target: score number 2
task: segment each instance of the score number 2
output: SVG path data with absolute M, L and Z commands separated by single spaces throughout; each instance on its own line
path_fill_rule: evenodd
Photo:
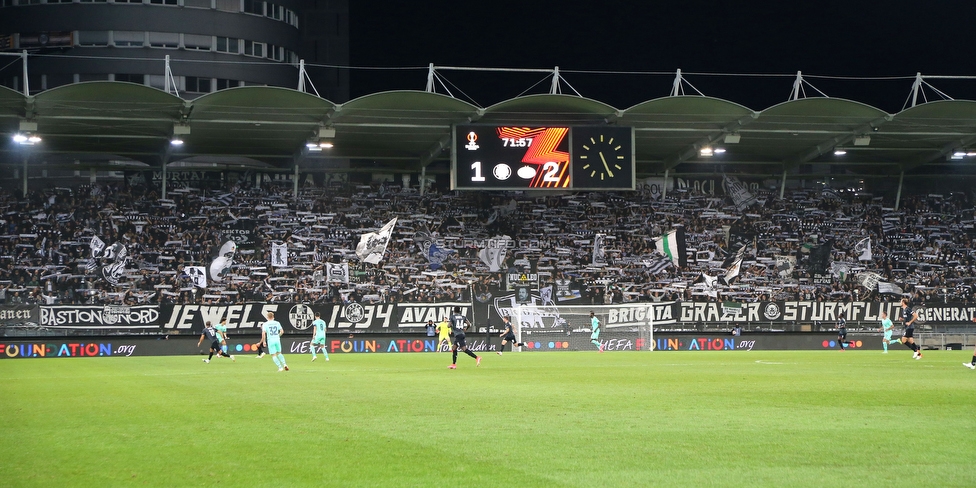
M 542 181 L 548 183 L 558 183 L 559 181 L 558 173 L 560 168 L 558 163 L 552 161 L 544 163 L 542 170 L 545 173 L 543 177 Z

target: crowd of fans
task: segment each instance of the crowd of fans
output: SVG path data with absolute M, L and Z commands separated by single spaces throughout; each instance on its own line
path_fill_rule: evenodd
M 52 188 L 23 197 L 0 193 L 0 293 L 5 304 L 104 304 L 229 303 L 247 301 L 338 303 L 348 300 L 375 302 L 423 302 L 484 299 L 503 290 L 507 270 L 538 273 L 540 289 L 556 284 L 567 303 L 612 303 L 659 300 L 896 300 L 856 277 L 868 271 L 910 296 L 924 300 L 968 301 L 973 299 L 973 205 L 965 195 L 903 195 L 897 212 L 890 198 L 821 189 L 788 191 L 786 197 L 759 192 L 756 203 L 740 211 L 728 197 L 683 190 L 661 195 L 647 191 L 537 195 L 518 192 L 420 192 L 391 185 L 307 187 L 294 199 L 291 185 L 212 189 L 176 188 L 162 200 L 156 189 L 120 182 L 70 188 Z M 184 267 L 207 266 L 227 235 L 243 240 L 230 271 L 204 288 L 193 287 Z M 398 218 L 389 246 L 378 266 L 362 262 L 354 252 L 362 234 L 375 231 L 394 217 Z M 662 266 L 654 241 L 677 226 L 684 226 L 688 254 L 686 267 Z M 107 260 L 92 256 L 91 238 L 125 247 L 116 284 L 101 273 Z M 496 272 L 479 255 L 488 239 L 507 235 L 513 242 Z M 829 270 L 810 271 L 808 255 L 829 245 Z M 271 266 L 271 244 L 287 244 L 287 266 Z M 325 264 L 349 264 L 349 283 L 333 280 Z M 741 246 L 742 265 L 734 279 L 722 263 Z M 605 234 L 602 258 L 594 262 L 594 242 L 598 234 Z M 870 258 L 863 252 L 869 242 Z

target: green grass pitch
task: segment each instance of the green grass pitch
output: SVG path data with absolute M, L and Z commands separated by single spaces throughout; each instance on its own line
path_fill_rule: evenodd
M 143 358 L 133 357 L 6 360 L 0 363 L 4 440 L 0 447 L 0 486 L 336 486 L 347 487 L 426 486 L 533 487 L 754 486 L 976 486 L 976 372 L 963 367 L 972 352 L 931 351 L 915 362 L 906 348 L 895 348 L 887 356 L 878 351 L 746 352 L 589 352 L 485 354 L 481 367 L 462 354 L 456 371 L 447 370 L 451 354 L 333 354 L 330 362 L 310 362 L 310 355 L 286 355 L 292 371 L 279 373 L 269 357 L 238 356 L 235 364 L 224 358 L 205 365 L 199 356 Z

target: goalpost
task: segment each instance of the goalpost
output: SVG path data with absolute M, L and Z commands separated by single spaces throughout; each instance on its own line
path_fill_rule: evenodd
M 521 305 L 513 308 L 511 319 L 515 326 L 516 335 L 520 343 L 535 340 L 555 344 L 555 348 L 570 347 L 583 350 L 596 349 L 590 338 L 591 324 L 590 311 L 600 321 L 600 342 L 605 345 L 608 339 L 607 332 L 613 332 L 616 338 L 626 337 L 626 333 L 633 333 L 637 339 L 633 350 L 648 351 L 654 350 L 654 324 L 653 303 L 637 303 L 614 305 Z

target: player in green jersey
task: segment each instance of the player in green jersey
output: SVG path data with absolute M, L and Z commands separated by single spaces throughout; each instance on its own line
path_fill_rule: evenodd
M 312 322 L 313 336 L 310 347 L 313 362 L 317 359 L 316 350 L 318 346 L 325 357 L 325 361 L 329 361 L 329 357 L 326 345 L 326 322 L 322 320 L 320 312 L 315 312 L 314 314 L 315 320 Z
M 229 337 L 226 326 L 227 318 L 222 318 L 219 324 L 214 327 L 217 336 L 221 346 L 222 355 L 228 357 L 233 361 L 237 361 L 236 360 L 233 355 L 229 355 L 228 351 L 227 340 Z
M 273 312 L 268 312 L 267 315 L 268 320 L 262 326 L 262 342 L 267 344 L 269 353 L 278 367 L 279 372 L 289 370 L 284 357 L 281 353 L 282 349 L 280 340 L 283 330 L 281 323 L 273 319 L 275 316 Z
M 893 327 L 893 323 L 888 317 L 887 312 L 881 312 L 881 331 L 884 333 L 883 342 L 884 353 L 887 354 L 888 350 L 888 345 L 893 342 L 899 342 L 892 340 Z
M 591 325 L 591 342 L 598 347 L 599 352 L 604 352 L 604 347 L 599 340 L 600 330 L 600 322 L 598 318 L 596 318 L 594 312 L 590 311 Z

